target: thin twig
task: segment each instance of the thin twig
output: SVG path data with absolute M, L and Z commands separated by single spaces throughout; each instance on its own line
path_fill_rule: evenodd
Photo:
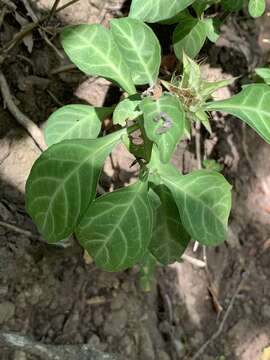
M 197 164 L 197 168 L 200 169 L 202 168 L 201 153 L 201 124 L 198 120 L 195 124 L 195 144 L 196 154 Z M 199 246 L 199 245 L 198 241 L 196 241 L 193 248 L 193 252 L 196 252 Z
M 10 51 L 12 50 L 14 46 L 15 46 L 23 40 L 25 36 L 26 36 L 45 21 L 48 19 L 49 15 L 49 14 L 41 18 L 36 22 L 30 23 L 23 29 L 18 33 L 16 33 L 12 40 L 8 42 L 8 43 L 4 45 L 0 52 L 0 55 L 5 55 Z M 81 0 L 72 0 L 55 10 L 56 14 L 57 13 L 72 5 Z
M 1 348 L 5 347 L 12 350 L 19 350 L 23 351 L 29 355 L 35 356 L 42 360 L 60 360 L 58 359 L 67 360 L 119 360 L 119 357 L 113 354 L 103 353 L 93 349 L 93 346 L 88 344 L 82 345 L 49 345 L 34 341 L 29 338 L 25 336 L 18 335 L 13 333 L 4 333 L 0 332 L 0 346 Z
M 39 30 L 38 29 L 40 35 L 44 40 L 55 52 L 62 60 L 64 58 L 62 54 L 54 45 L 49 39 L 46 33 L 40 27 Z M 22 0 L 26 9 L 28 12 L 28 13 L 34 22 L 38 22 L 39 21 L 38 17 L 35 13 L 30 4 L 28 0 Z M 50 14 L 49 15 L 50 17 Z
M 191 359 L 192 360 L 201 359 L 202 354 L 203 354 L 208 346 L 219 337 L 222 332 L 224 328 L 224 326 L 231 312 L 237 297 L 242 288 L 244 282 L 247 278 L 249 274 L 248 270 L 241 279 L 231 299 L 228 307 L 220 324 L 217 330 L 199 349 L 194 355 Z
M 47 146 L 45 142 L 43 134 L 39 127 L 31 120 L 24 114 L 19 109 L 14 102 L 7 82 L 5 77 L 2 71 L 0 69 L 0 87 L 4 102 L 10 112 L 21 126 L 27 131 L 39 147 L 41 151 L 46 150 Z
M 60 0 L 55 0 L 55 1 L 50 11 L 48 18 L 46 22 L 48 23 L 52 18 L 53 17 L 60 2 Z
M 23 229 L 18 226 L 14 224 L 8 223 L 0 220 L 0 226 L 1 226 L 16 233 L 20 234 L 26 237 L 32 239 L 30 238 L 35 239 L 44 243 L 48 244 L 41 236 L 37 234 L 33 234 L 31 231 Z M 67 242 L 61 241 L 63 242 L 60 242 L 52 244 L 51 245 L 63 248 L 65 248 L 69 246 L 69 243 Z

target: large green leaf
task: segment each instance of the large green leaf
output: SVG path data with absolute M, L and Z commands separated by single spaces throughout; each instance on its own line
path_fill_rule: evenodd
M 111 108 L 97 108 L 87 105 L 73 104 L 71 105 L 67 105 L 55 111 L 49 118 L 46 124 L 45 131 L 45 137 L 47 145 L 49 146 L 66 139 L 77 139 L 81 138 L 88 139 L 95 139 L 98 135 L 101 129 L 101 123 L 106 117 L 112 113 L 113 109 Z
M 188 244 L 189 240 L 189 236 L 182 224 L 181 221 L 178 209 L 171 193 L 164 185 L 155 187 L 155 191 L 158 195 L 161 201 L 154 214 L 154 228 L 153 233 L 149 247 L 150 250 L 159 262 L 165 265 L 172 263 L 180 259 Z
M 266 4 L 265 5 L 265 0 L 249 0 L 249 4 L 248 9 L 251 16 L 255 18 L 260 16 L 263 15 L 263 14 L 265 10 Z
M 173 43 L 174 51 L 178 59 L 182 60 L 183 52 L 185 52 L 190 58 L 194 58 L 198 54 L 205 42 L 207 34 L 206 27 L 204 22 L 198 19 L 195 19 L 189 15 L 179 23 L 176 27 L 174 31 L 173 38 Z
M 211 102 L 206 105 L 205 109 L 210 111 L 214 110 L 223 111 L 231 114 L 239 118 L 245 122 L 255 130 L 266 142 L 270 143 L 270 87 L 265 84 L 254 84 L 246 87 L 238 94 L 234 96 L 229 99 L 221 101 Z
M 119 102 L 114 111 L 113 116 L 113 122 L 114 124 L 118 124 L 125 127 L 127 119 L 128 120 L 133 120 L 140 116 L 142 112 L 139 108 L 139 105 L 141 101 L 141 99 L 140 95 L 135 94 Z
M 65 51 L 73 63 L 81 70 L 87 74 L 92 75 L 97 75 L 108 79 L 115 82 L 131 95 L 137 92 L 132 81 L 130 70 L 113 38 L 112 33 L 99 24 L 94 24 L 90 25 L 84 24 L 79 26 L 67 27 L 61 34 L 61 42 Z
M 94 258 L 96 265 L 107 271 L 119 271 L 130 267 L 140 261 L 145 253 L 149 243 L 152 231 L 153 215 L 148 195 L 147 183 L 139 181 L 136 184 L 102 196 L 96 200 L 88 209 L 81 221 L 76 231 L 76 235 L 80 243 L 89 253 Z
M 105 137 L 94 140 L 75 139 L 71 140 L 66 140 L 52 146 L 41 155 L 35 163 L 32 169 L 26 185 L 26 207 L 29 214 L 30 214 L 41 233 L 48 242 L 53 243 L 63 239 L 72 233 L 79 219 L 94 198 L 96 193 L 96 189 L 98 180 L 103 163 L 115 145 L 120 142 L 121 136 L 127 131 L 123 129 Z
M 228 218 L 231 207 L 231 186 L 222 175 L 214 171 L 204 170 L 198 170 L 187 175 L 171 176 L 163 173 L 162 178 L 165 184 L 171 191 L 178 207 L 183 224 L 193 239 L 205 245 L 216 245 L 222 242 L 226 239 Z
M 157 144 L 160 151 L 161 160 L 164 162 L 168 162 L 172 155 L 178 142 L 184 134 L 185 114 L 182 105 L 177 97 L 164 93 L 158 100 L 154 100 L 148 97 L 141 102 L 140 106 L 144 116 L 144 127 L 148 138 Z
M 176 15 L 183 10 L 193 3 L 196 0 L 170 0 L 168 3 L 168 0 L 133 0 L 131 6 L 129 16 L 133 18 L 139 19 L 151 23 L 158 22 L 164 20 L 169 19 Z
M 117 44 L 122 54 L 131 71 L 132 78 L 135 84 L 139 85 L 148 84 L 152 85 L 156 82 L 159 72 L 161 60 L 161 51 L 159 42 L 151 28 L 139 20 L 130 18 L 124 18 L 120 19 L 115 19 L 110 21 L 112 33 Z
M 228 217 L 231 207 L 231 186 L 222 175 L 215 171 L 203 170 L 195 171 L 187 175 L 181 175 L 172 164 L 164 164 L 160 162 L 157 151 L 154 146 L 151 161 L 149 165 L 151 178 L 149 179 L 157 185 L 164 184 L 169 188 L 173 196 L 179 211 L 182 222 L 185 228 L 193 239 L 198 241 L 203 244 L 208 245 L 216 245 L 224 241 L 226 237 Z

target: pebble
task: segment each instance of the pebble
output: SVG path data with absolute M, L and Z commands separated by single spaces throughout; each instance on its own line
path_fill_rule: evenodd
M 8 301 L 6 301 L 1 303 L 0 304 L 0 324 L 2 324 L 5 322 L 6 322 L 14 316 L 15 312 L 15 308 L 14 304 Z

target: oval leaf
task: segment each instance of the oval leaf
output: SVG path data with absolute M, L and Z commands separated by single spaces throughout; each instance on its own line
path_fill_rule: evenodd
M 87 74 L 100 76 L 115 82 L 131 95 L 137 92 L 132 81 L 130 70 L 123 59 L 122 55 L 117 46 L 110 31 L 99 24 L 95 24 L 89 25 L 86 24 L 67 28 L 61 33 L 61 42 L 64 49 L 71 61 L 81 70 Z
M 266 4 L 265 5 L 265 0 L 249 0 L 249 4 L 248 8 L 249 12 L 250 15 L 255 18 L 260 16 L 263 15 L 263 14 L 265 10 Z
M 149 247 L 149 249 L 159 262 L 165 265 L 178 261 L 179 261 L 187 246 L 189 241 L 189 235 L 186 231 L 181 222 L 179 212 L 171 193 L 164 185 L 153 188 L 158 195 L 161 201 L 154 214 L 154 226 L 153 233 Z
M 224 9 L 230 11 L 239 11 L 242 7 L 243 9 L 244 1 L 244 0 L 221 0 L 221 3 Z
M 128 120 L 133 120 L 137 118 L 137 117 L 141 115 L 141 110 L 140 112 L 139 106 L 141 99 L 139 95 L 133 95 L 121 101 L 116 107 L 113 114 L 113 122 L 114 124 L 118 124 L 125 127 L 127 119 Z
M 144 127 L 148 138 L 157 144 L 160 151 L 161 160 L 165 163 L 169 161 L 174 151 L 177 144 L 184 135 L 185 115 L 182 105 L 176 97 L 165 93 L 156 101 L 148 97 L 143 100 L 140 106 L 144 116 Z
M 205 109 L 210 111 L 214 110 L 227 112 L 239 118 L 245 122 L 250 126 L 268 143 L 270 143 L 270 87 L 265 84 L 254 84 L 246 87 L 238 94 L 234 96 L 227 100 L 221 101 L 212 102 L 206 105 Z
M 184 21 L 179 23 L 175 29 L 173 36 L 173 43 L 174 51 L 178 59 L 182 60 L 183 52 L 184 52 L 191 58 L 195 58 L 203 46 L 206 39 L 207 33 L 205 23 L 202 21 L 188 16 Z
M 82 138 L 87 139 L 95 139 L 98 135 L 101 129 L 101 123 L 106 117 L 112 113 L 112 108 L 97 108 L 87 105 L 74 104 L 70 105 L 67 105 L 55 111 L 49 118 L 46 124 L 45 131 L 45 139 L 48 146 L 49 146 L 66 139 L 78 139 Z
M 97 184 L 101 169 L 105 160 L 115 145 L 119 142 L 121 137 L 126 131 L 124 129 L 111 135 L 95 140 L 86 140 L 80 139 L 66 140 L 52 146 L 41 155 L 35 163 L 32 169 L 26 185 L 26 209 L 36 224 L 40 232 L 49 243 L 53 243 L 62 240 L 71 234 L 77 224 L 78 220 L 95 197 Z
M 178 14 L 178 13 L 186 8 L 196 0 L 170 0 L 168 5 L 168 0 L 133 0 L 131 6 L 129 16 L 133 18 L 142 20 L 146 22 L 152 23 L 157 22 L 164 20 L 169 19 Z
M 131 267 L 141 260 L 146 251 L 151 237 L 153 217 L 152 210 L 148 197 L 147 188 L 147 184 L 139 181 L 136 184 L 102 196 L 96 200 L 88 209 L 81 221 L 76 231 L 76 235 L 80 243 L 89 253 L 94 259 L 97 266 L 107 271 L 119 271 Z
M 179 174 L 178 176 L 172 175 L 167 171 L 161 175 L 163 182 L 171 191 L 178 208 L 183 225 L 193 239 L 205 245 L 216 245 L 224 241 L 227 235 L 227 227 L 228 219 L 231 207 L 231 186 L 222 175 L 216 172 L 207 170 L 199 170 L 183 176 Z
M 110 21 L 112 32 L 115 40 L 123 56 L 131 71 L 133 82 L 137 85 L 149 84 L 152 85 L 156 82 L 159 72 L 161 60 L 161 51 L 159 42 L 151 28 L 146 25 L 142 21 L 130 18 L 124 18 L 120 19 L 115 19 Z

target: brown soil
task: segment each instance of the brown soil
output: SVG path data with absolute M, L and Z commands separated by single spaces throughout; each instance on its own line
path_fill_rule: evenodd
M 270 178 L 269 147 L 253 131 L 243 126 L 237 119 L 213 114 L 213 136 L 203 133 L 203 150 L 206 155 L 224 164 L 224 174 L 233 186 L 233 207 L 228 241 L 222 246 L 208 250 L 207 255 L 212 287 L 216 289 L 217 300 L 224 310 L 219 317 L 208 289 L 209 282 L 204 271 L 183 262 L 158 270 L 152 292 L 145 294 L 138 287 L 137 268 L 120 273 L 113 274 L 100 271 L 93 264 L 87 265 L 84 259 L 83 252 L 77 244 L 64 248 L 49 246 L 31 237 L 0 227 L 0 331 L 13 331 L 30 336 L 46 344 L 78 344 L 89 343 L 101 351 L 115 352 L 130 360 L 169 360 L 190 359 L 217 329 L 242 278 L 246 279 L 236 297 L 234 305 L 219 337 L 209 345 L 198 360 L 259 360 L 263 348 L 270 345 Z M 87 102 L 94 105 L 111 104 L 120 96 L 117 90 L 104 80 L 87 78 L 77 70 L 51 75 L 52 70 L 66 64 L 68 60 L 59 58 L 55 51 L 42 40 L 38 31 L 32 33 L 33 47 L 30 52 L 25 44 L 15 47 L 1 68 L 8 80 L 11 89 L 21 110 L 40 125 L 60 104 Z M 254 67 L 266 63 L 270 48 L 262 39 L 269 37 L 269 18 L 265 17 L 257 21 L 251 20 L 244 14 L 228 18 L 222 29 L 222 35 L 217 44 L 205 47 L 202 54 L 207 58 L 203 67 L 206 76 L 211 80 L 232 76 L 241 76 L 234 88 L 226 88 L 217 95 L 223 99 L 239 89 L 240 85 L 250 81 L 249 75 Z M 16 123 L 0 102 L 0 220 L 12 224 L 36 234 L 36 229 L 24 209 L 24 186 L 31 167 L 40 152 L 31 138 Z M 109 18 L 119 15 L 123 1 L 108 1 L 104 9 L 100 0 L 87 1 L 83 0 L 59 14 L 52 24 L 60 23 L 102 22 L 106 25 Z M 112 157 L 116 168 L 108 158 L 103 178 L 104 186 L 109 189 L 134 180 L 136 173 L 130 173 L 130 156 L 121 147 L 116 149 Z M 174 163 L 186 173 L 197 166 L 192 142 L 180 143 L 174 157 Z M 0 35 L 1 44 L 9 40 L 21 27 L 10 12 L 5 18 Z M 0 348 L 0 360 L 15 359 L 28 359 L 25 354 Z M 34 2 L 36 14 L 48 12 L 54 0 L 39 0 Z M 29 20 L 22 1 L 16 1 L 17 12 Z M 203 257 L 200 248 L 195 256 Z

